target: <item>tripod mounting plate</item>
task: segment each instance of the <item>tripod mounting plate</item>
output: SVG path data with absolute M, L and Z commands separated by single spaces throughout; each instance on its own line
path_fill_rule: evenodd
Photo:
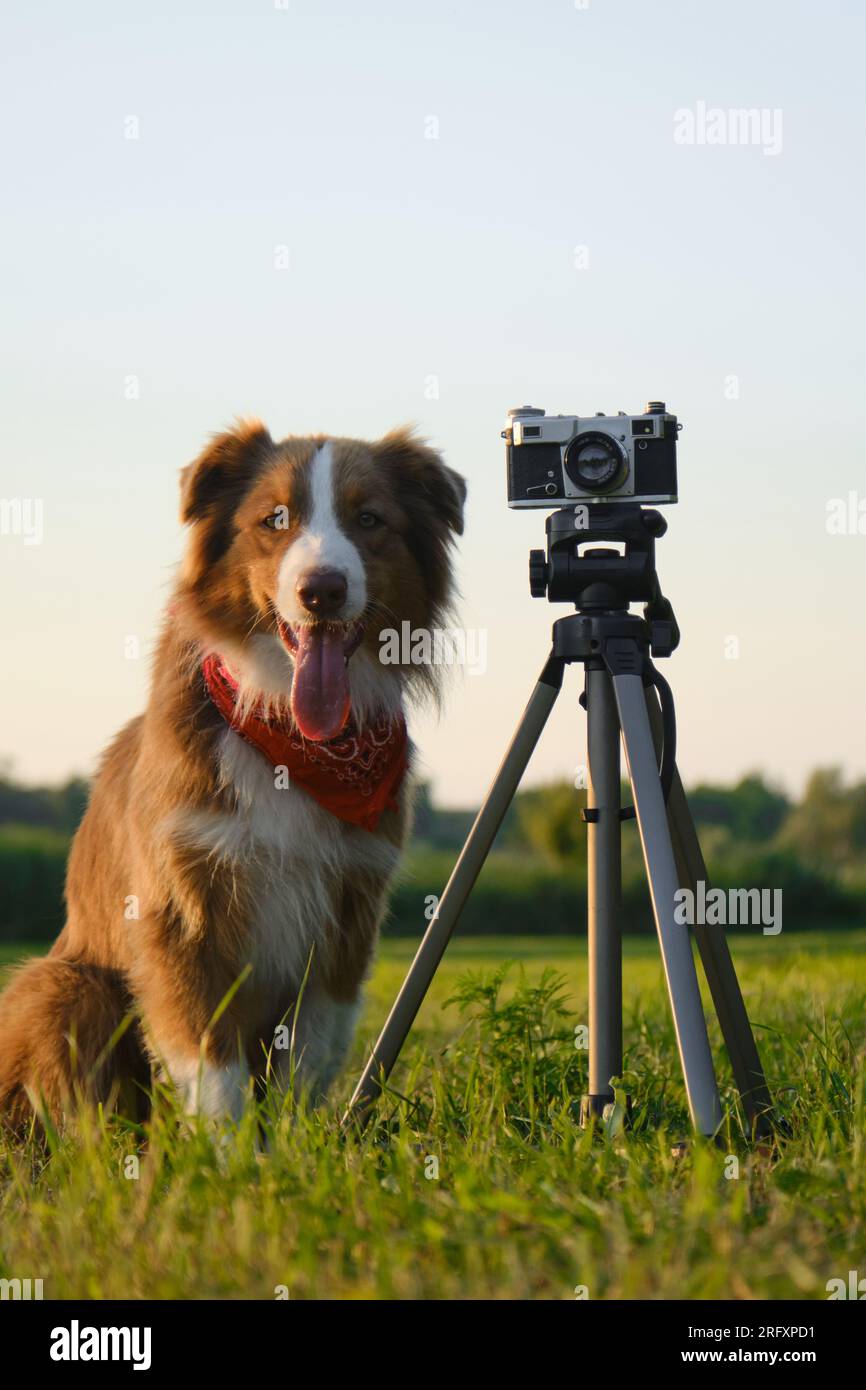
M 655 565 L 655 539 L 665 533 L 668 525 L 659 512 L 636 505 L 603 505 L 589 507 L 563 508 L 551 513 L 546 520 L 547 551 L 530 551 L 530 590 L 534 597 L 547 597 L 550 602 L 572 602 L 583 616 L 626 614 L 630 603 L 644 601 L 644 618 L 648 626 L 647 642 L 655 656 L 669 656 L 679 643 L 679 630 L 670 604 L 662 595 Z M 559 651 L 554 644 L 554 653 L 568 660 L 583 660 L 594 651 Z M 586 542 L 605 541 L 622 544 L 625 552 L 605 547 L 581 551 Z M 583 634 L 568 632 L 568 644 Z M 640 634 L 631 627 L 626 634 L 634 639 Z
M 533 593 L 541 597 L 545 593 L 550 602 L 573 602 L 576 606 L 623 607 L 634 601 L 651 601 L 658 592 L 654 550 L 655 539 L 665 533 L 667 524 L 659 512 L 636 505 L 602 505 L 565 508 L 552 512 L 546 520 L 547 553 L 542 562 L 540 552 L 533 552 L 531 559 L 531 585 Z M 611 542 L 624 547 L 624 554 L 613 548 L 590 549 L 581 554 L 581 548 L 596 542 Z

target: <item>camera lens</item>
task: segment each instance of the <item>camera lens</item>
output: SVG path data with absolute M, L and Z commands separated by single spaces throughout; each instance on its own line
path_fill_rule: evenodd
M 564 459 L 565 470 L 574 485 L 588 492 L 603 492 L 615 486 L 622 480 L 627 462 L 625 453 L 614 438 L 600 432 L 589 432 L 575 437 L 567 447 Z

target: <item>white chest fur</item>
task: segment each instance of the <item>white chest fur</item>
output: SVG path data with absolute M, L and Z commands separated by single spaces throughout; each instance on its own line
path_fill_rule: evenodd
M 379 836 L 337 820 L 302 789 L 283 784 L 263 756 L 228 728 L 221 737 L 219 755 L 221 784 L 234 796 L 234 811 L 196 819 L 195 838 L 206 842 L 210 855 L 230 860 L 239 888 L 239 896 L 248 906 L 251 959 L 257 974 L 279 989 L 296 989 L 304 977 L 312 953 L 314 965 L 343 926 L 338 917 L 344 880 L 361 870 L 386 882 L 395 868 L 399 851 Z

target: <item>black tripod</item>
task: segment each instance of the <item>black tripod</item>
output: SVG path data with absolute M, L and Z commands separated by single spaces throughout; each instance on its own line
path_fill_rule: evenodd
M 680 638 L 670 603 L 662 596 L 655 568 L 655 541 L 667 526 L 659 512 L 632 504 L 601 504 L 579 510 L 592 518 L 588 526 L 578 527 L 571 509 L 556 510 L 547 517 L 547 550 L 530 553 L 530 584 L 532 595 L 575 604 L 577 612 L 554 622 L 549 656 L 343 1119 L 363 1124 L 388 1078 L 559 693 L 566 664 L 581 662 L 586 670 L 583 702 L 588 716 L 588 852 L 589 1094 L 582 1099 L 582 1116 L 601 1114 L 614 1097 L 609 1079 L 622 1073 L 622 1018 L 620 822 L 636 815 L 692 1123 L 699 1134 L 714 1135 L 723 1118 L 688 928 L 675 920 L 676 890 L 708 882 L 704 862 L 675 762 L 675 715 L 671 690 L 650 659 L 671 655 Z M 696 924 L 693 929 L 749 1126 L 754 1134 L 766 1131 L 772 1102 L 722 927 Z M 634 807 L 620 808 L 620 733 L 626 756 Z M 624 553 L 603 547 L 579 553 L 584 543 L 606 540 L 624 544 Z M 631 602 L 644 602 L 643 617 L 628 612 Z

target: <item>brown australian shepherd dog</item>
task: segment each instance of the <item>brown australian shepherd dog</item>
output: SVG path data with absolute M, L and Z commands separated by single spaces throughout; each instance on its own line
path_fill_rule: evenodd
M 210 1116 L 238 1116 L 251 1080 L 265 1076 L 314 1098 L 322 1095 L 346 1054 L 393 873 L 408 832 L 410 751 L 403 700 L 431 687 L 432 669 L 380 662 L 382 629 L 432 629 L 451 599 L 450 544 L 462 527 L 464 481 L 409 432 L 399 430 L 374 443 L 321 436 L 275 442 L 257 421 L 220 435 L 181 475 L 181 516 L 189 528 L 188 544 L 156 653 L 147 711 L 124 728 L 105 754 L 68 862 L 66 925 L 47 957 L 20 967 L 0 999 L 0 1117 L 17 1125 L 42 1108 L 59 1117 L 73 1094 L 112 1103 L 123 1088 L 165 1076 L 180 1090 L 187 1110 Z M 292 1047 L 274 1043 L 288 1028 Z

